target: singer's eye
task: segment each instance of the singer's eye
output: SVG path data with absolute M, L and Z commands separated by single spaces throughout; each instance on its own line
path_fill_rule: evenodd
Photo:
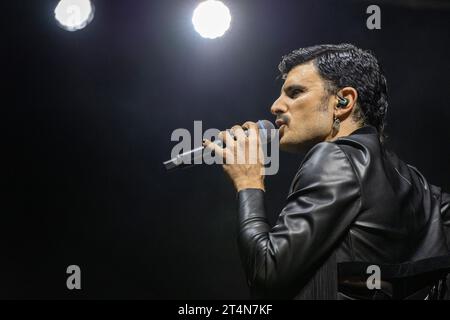
M 295 89 L 291 91 L 291 98 L 295 98 L 296 97 L 303 92 L 302 91 L 302 90 L 299 89 Z
M 296 98 L 297 97 L 303 93 L 306 92 L 306 88 L 302 85 L 298 84 L 292 84 L 294 85 L 289 85 L 284 88 L 283 89 L 284 92 L 286 96 L 292 99 Z

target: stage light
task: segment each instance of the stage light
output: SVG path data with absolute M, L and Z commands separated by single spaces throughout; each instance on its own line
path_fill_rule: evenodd
M 93 6 L 89 0 L 61 0 L 56 7 L 54 12 L 55 14 L 55 18 L 58 22 L 61 27 L 68 31 L 76 31 L 82 29 L 89 23 L 92 21 L 94 13 Z
M 223 36 L 225 32 L 229 29 L 231 21 L 231 17 L 229 9 L 220 1 L 212 0 L 208 0 L 199 4 L 194 11 L 192 19 L 193 24 L 195 29 L 202 37 L 212 39 Z

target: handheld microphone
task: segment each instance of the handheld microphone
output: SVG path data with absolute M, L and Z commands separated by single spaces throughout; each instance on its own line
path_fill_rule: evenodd
M 198 160 L 203 159 L 203 150 L 205 149 L 204 145 L 199 147 L 188 151 L 178 155 L 176 157 L 162 163 L 167 171 L 173 171 L 177 169 L 185 168 L 193 166 Z M 270 142 L 272 138 L 271 131 L 275 129 L 275 126 L 270 121 L 266 120 L 258 120 L 257 125 L 259 129 L 259 133 L 261 138 L 261 143 L 266 144 Z M 216 140 L 212 143 L 222 146 L 223 144 L 221 140 Z M 245 134 L 248 135 L 248 131 L 244 130 Z

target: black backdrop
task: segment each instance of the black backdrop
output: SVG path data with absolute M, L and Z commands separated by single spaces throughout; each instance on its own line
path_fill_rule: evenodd
M 382 30 L 366 29 L 366 9 L 370 1 L 279 1 L 269 0 L 225 1 L 233 15 L 232 27 L 224 37 L 213 41 L 202 39 L 193 30 L 190 19 L 197 0 L 143 1 L 95 0 L 95 18 L 83 31 L 67 32 L 57 26 L 52 14 L 57 1 L 21 1 L 3 2 L 3 16 L 6 45 L 2 45 L 3 78 L 2 127 L 4 141 L 2 155 L 6 162 L 3 166 L 4 199 L 1 203 L 0 238 L 0 298 L 249 298 L 235 243 L 236 231 L 235 194 L 219 167 L 200 167 L 167 175 L 160 164 L 169 157 L 172 146 L 170 135 L 175 128 L 193 129 L 193 120 L 202 120 L 204 128 L 226 128 L 236 123 L 263 118 L 273 119 L 268 110 L 281 87 L 276 68 L 281 56 L 298 47 L 322 43 L 350 42 L 375 52 L 384 66 L 390 90 L 390 103 L 387 132 L 390 137 L 388 145 L 407 162 L 419 168 L 429 181 L 450 191 L 450 168 L 449 47 L 450 8 L 381 3 Z M 281 208 L 292 177 L 301 161 L 301 156 L 282 154 L 280 174 L 267 178 L 267 205 L 272 223 Z M 82 291 L 69 291 L 66 287 L 66 267 L 72 264 L 80 265 L 82 272 Z

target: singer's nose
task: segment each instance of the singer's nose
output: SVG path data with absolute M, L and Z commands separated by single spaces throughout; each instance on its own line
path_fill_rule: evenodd
M 275 100 L 270 109 L 271 113 L 274 115 L 276 115 L 287 112 L 287 106 L 283 103 L 281 95 L 277 100 Z

